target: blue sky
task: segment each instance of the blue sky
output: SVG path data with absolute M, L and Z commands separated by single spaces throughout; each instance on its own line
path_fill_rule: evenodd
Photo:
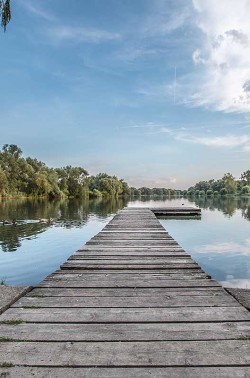
M 52 167 L 71 165 L 83 166 L 92 174 L 106 172 L 124 178 L 130 185 L 137 186 L 185 188 L 200 180 L 219 178 L 226 172 L 231 172 L 237 179 L 244 170 L 250 169 L 250 4 L 248 0 L 157 0 L 12 0 L 12 10 L 13 18 L 6 31 L 0 33 L 1 54 L 0 63 L 1 90 L 0 95 L 0 144 L 17 144 L 23 151 L 25 156 L 36 157 Z

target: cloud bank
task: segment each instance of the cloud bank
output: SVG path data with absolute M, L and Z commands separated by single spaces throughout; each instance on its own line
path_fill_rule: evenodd
M 250 24 L 249 20 L 250 8 L 250 0 L 242 0 L 238 1 L 234 0 L 211 0 L 207 1 L 201 0 L 193 0 L 193 6 L 196 13 L 195 23 L 202 33 L 203 37 L 200 46 L 193 51 L 193 61 L 201 75 L 201 79 L 197 86 L 196 90 L 191 97 L 191 102 L 196 106 L 212 107 L 216 110 L 230 112 L 234 111 L 239 112 L 250 112 Z

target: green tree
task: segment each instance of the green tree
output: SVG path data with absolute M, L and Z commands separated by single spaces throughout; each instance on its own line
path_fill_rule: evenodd
M 8 180 L 5 173 L 1 167 L 0 168 L 0 195 L 4 195 L 7 194 L 8 190 Z
M 244 185 L 246 186 L 243 186 L 241 190 L 241 194 L 245 195 L 249 195 L 250 193 L 250 186 L 248 185 Z
M 56 169 L 56 170 L 58 177 L 58 184 L 61 191 L 66 195 L 68 195 L 74 197 L 80 197 L 86 195 L 88 191 L 88 186 L 87 179 L 88 173 L 84 168 L 80 167 L 77 167 L 67 166 L 65 167 Z
M 228 173 L 224 175 L 222 179 L 224 183 L 224 186 L 227 191 L 228 194 L 235 194 L 236 192 L 237 187 L 237 183 L 235 179 L 231 173 Z
M 248 171 L 243 172 L 241 176 L 241 178 L 240 178 L 244 185 L 250 185 L 250 170 L 246 170 Z
M 7 24 L 10 22 L 11 18 L 10 0 L 0 0 L 0 8 L 1 24 L 5 32 Z
M 18 185 L 20 170 L 19 164 L 19 160 L 22 154 L 22 153 L 21 149 L 16 146 L 17 145 L 11 144 L 12 145 L 5 144 L 2 149 L 0 153 L 0 165 L 5 173 L 6 176 L 8 181 L 9 190 L 14 193 L 18 190 Z

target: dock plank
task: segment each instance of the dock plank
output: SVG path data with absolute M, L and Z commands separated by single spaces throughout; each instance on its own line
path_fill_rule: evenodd
M 10 308 L 0 316 L 0 322 L 8 319 L 15 320 L 21 320 L 26 322 L 57 323 L 82 323 L 113 323 L 146 322 L 150 323 L 159 322 L 218 322 L 245 321 L 249 320 L 249 313 L 245 308 L 237 306 L 238 307 L 192 307 L 160 308 L 72 308 L 54 308 L 52 312 L 50 308 Z
M 25 378 L 29 377 L 44 378 L 73 378 L 132 378 L 164 378 L 168 377 L 175 378 L 230 378 L 249 378 L 249 367 L 243 367 L 239 366 L 233 367 L 224 367 L 220 366 L 212 367 L 176 367 L 154 368 L 150 367 L 144 368 L 114 368 L 107 367 L 99 368 L 95 367 L 79 368 L 75 369 L 66 367 L 62 368 L 32 367 L 23 367 L 21 366 L 16 368 L 2 369 L 0 367 L 0 374 L 2 374 L 3 378 Z
M 104 324 L 93 324 L 49 323 L 23 323 L 18 325 L 0 324 L 0 337 L 7 338 L 17 341 L 88 341 L 151 341 L 198 340 L 216 340 L 237 339 L 250 336 L 250 326 L 249 322 L 240 322 L 206 323 L 201 323 L 164 323 L 154 323 Z
M 66 297 L 100 297 L 104 296 L 111 297 L 118 297 L 122 296 L 135 297 L 139 296 L 140 297 L 146 296 L 146 297 L 170 295 L 181 297 L 184 296 L 200 296 L 209 295 L 217 296 L 225 293 L 224 289 L 218 286 L 219 287 L 188 288 L 56 288 L 49 288 L 45 287 L 35 288 L 30 292 L 25 297 L 36 296 L 43 298 L 44 296 L 55 297 L 61 296 Z
M 82 342 L 12 342 L 0 343 L 0 361 L 8 361 L 14 365 L 27 366 L 43 366 L 47 367 L 51 366 L 66 367 L 72 366 L 76 367 L 91 366 L 109 366 L 116 367 L 128 366 L 132 367 L 139 366 L 143 367 L 160 366 L 215 366 L 219 365 L 230 366 L 250 366 L 249 342 L 242 340 L 221 340 L 217 341 L 178 341 L 170 342 L 166 341 L 148 342 L 94 342 L 90 343 Z
M 160 280 L 136 279 L 134 280 L 131 276 L 130 280 L 116 279 L 113 280 L 107 277 L 106 277 L 101 280 L 96 280 L 92 281 L 87 279 L 79 279 L 71 280 L 55 278 L 50 278 L 45 280 L 39 284 L 36 285 L 36 287 L 67 287 L 78 288 L 97 287 L 101 288 L 108 287 L 127 287 L 125 288 L 133 287 L 131 288 L 148 287 L 178 288 L 182 287 L 184 288 L 203 287 L 217 287 L 220 285 L 218 283 L 212 280 L 198 279 L 192 280 L 188 279 L 178 280 Z
M 93 308 L 97 307 L 112 308 L 141 307 L 145 308 L 150 307 L 158 308 L 175 307 L 197 307 L 197 306 L 201 307 L 224 306 L 222 307 L 232 306 L 236 307 L 241 305 L 233 297 L 229 298 L 226 293 L 216 296 L 212 295 L 194 296 L 184 296 L 178 297 L 175 295 L 165 295 L 153 297 L 150 298 L 145 296 L 139 297 L 140 296 L 134 297 L 123 296 L 117 297 L 77 297 L 79 298 L 71 297 L 52 297 L 40 298 L 24 297 L 15 302 L 12 307 L 40 307 L 53 308 L 57 307 L 72 308 Z

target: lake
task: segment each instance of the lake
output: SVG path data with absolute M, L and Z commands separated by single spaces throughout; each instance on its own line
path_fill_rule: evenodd
M 146 207 L 187 206 L 199 206 L 202 210 L 201 219 L 160 219 L 160 221 L 173 238 L 187 251 L 202 268 L 225 287 L 250 288 L 250 198 L 220 198 L 216 199 L 210 198 L 187 199 L 179 198 L 144 198 L 140 200 L 126 200 L 122 199 L 100 200 L 55 200 L 57 201 L 20 199 L 4 200 L 0 202 L 0 220 L 7 219 L 18 219 L 18 225 L 0 225 L 0 280 L 10 285 L 35 285 L 56 269 L 73 253 L 93 236 L 99 232 L 119 210 L 126 206 Z M 49 224 L 38 223 L 38 218 L 54 218 L 53 223 Z

